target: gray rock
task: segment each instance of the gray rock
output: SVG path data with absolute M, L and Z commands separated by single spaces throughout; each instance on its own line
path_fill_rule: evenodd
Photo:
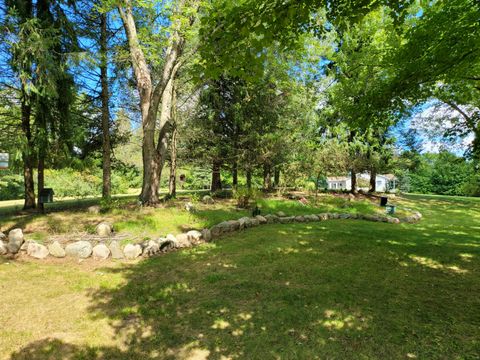
M 293 216 L 289 216 L 291 217 L 285 217 L 279 218 L 280 223 L 285 224 L 291 223 L 295 221 L 295 217 Z
M 0 231 L 0 241 L 7 241 L 7 237 L 4 233 Z
M 200 231 L 194 230 L 192 230 L 187 232 L 188 239 L 192 242 L 199 242 L 202 238 L 202 234 Z
M 222 234 L 222 228 L 217 225 L 216 225 L 211 228 L 210 227 L 210 232 L 212 239 L 214 239 L 220 237 Z
M 148 257 L 153 256 L 159 253 L 160 252 L 160 248 L 159 241 L 151 240 L 147 243 L 147 244 L 145 248 L 143 250 L 143 256 Z
M 247 217 L 243 217 L 238 220 L 239 224 L 239 229 L 243 229 L 248 228 L 253 226 L 251 219 L 252 218 Z
M 94 214 L 99 214 L 101 210 L 101 207 L 98 205 L 94 205 L 89 207 L 88 206 L 87 210 L 89 213 Z
M 196 212 L 196 207 L 190 202 L 189 202 L 185 204 L 185 210 L 188 212 L 192 213 Z
M 113 229 L 111 225 L 107 223 L 101 223 L 97 225 L 96 230 L 97 234 L 102 237 L 107 237 L 111 235 L 113 231 Z
M 320 221 L 324 221 L 329 219 L 329 217 L 327 213 L 322 213 L 317 215 Z
M 280 211 L 275 214 L 279 217 L 284 217 L 287 215 L 282 211 Z
M 401 221 L 397 218 L 388 218 L 388 223 L 397 224 L 401 223 L 399 222 Z
M 142 247 L 138 244 L 127 244 L 124 249 L 124 254 L 125 258 L 130 260 L 138 258 L 142 253 Z
M 26 240 L 21 246 L 19 251 L 21 251 L 26 252 L 29 244 L 31 242 L 35 242 L 31 240 Z
M 175 248 L 175 242 L 172 241 L 165 238 L 161 238 L 157 240 L 159 241 L 158 242 L 160 249 L 161 252 L 166 252 L 170 250 Z
M 304 217 L 306 221 L 310 222 L 314 222 L 319 221 L 319 219 L 317 215 L 311 214 L 313 215 L 305 215 Z
M 8 253 L 8 249 L 6 244 L 2 241 L 0 239 L 0 255 L 6 255 Z
M 9 251 L 9 252 L 14 254 L 18 252 L 24 242 L 24 236 L 22 230 L 17 228 L 10 231 L 8 235 L 8 239 L 9 241 L 7 246 Z
M 296 216 L 295 219 L 296 222 L 305 222 L 305 220 L 304 216 Z
M 265 217 L 267 220 L 267 222 L 268 224 L 277 223 L 279 222 L 279 217 L 275 215 L 267 214 L 269 215 L 265 215 Z
M 49 251 L 46 246 L 40 244 L 32 241 L 28 243 L 27 252 L 27 254 L 32 257 L 38 259 L 44 259 L 49 255 Z
M 55 241 L 47 246 L 48 248 L 49 253 L 54 257 L 58 258 L 62 258 L 66 256 L 66 252 L 58 241 Z
M 260 225 L 260 224 L 259 220 L 255 217 L 251 218 L 250 217 L 251 226 L 255 227 Z
M 192 244 L 189 239 L 188 235 L 183 233 L 184 234 L 179 234 L 176 236 L 175 247 L 178 248 L 187 248 L 192 246 Z
M 210 229 L 203 229 L 201 233 L 202 233 L 202 237 L 204 241 L 209 242 L 212 240 L 212 235 Z
M 264 217 L 260 215 L 257 215 L 256 218 L 259 222 L 262 226 L 262 224 L 266 224 L 267 223 L 267 219 Z
M 240 229 L 240 222 L 236 220 L 229 220 L 228 222 L 227 220 L 228 228 L 228 232 L 231 232 L 236 231 Z
M 110 256 L 111 252 L 109 248 L 104 244 L 99 244 L 94 247 L 93 248 L 92 253 L 93 251 L 93 258 L 97 260 L 106 260 Z
M 166 241 L 167 240 L 174 242 L 176 241 L 176 237 L 172 234 L 168 234 L 166 237 Z
M 83 258 L 88 258 L 92 253 L 92 246 L 90 242 L 86 241 L 79 241 L 72 243 L 68 244 L 65 248 L 66 255 L 69 256 L 80 258 L 85 259 Z
M 210 195 L 206 195 L 202 198 L 202 202 L 205 204 L 214 204 L 214 200 Z
M 339 215 L 340 219 L 350 219 L 351 217 L 351 215 L 346 213 L 342 214 Z
M 113 259 L 123 259 L 124 257 L 124 255 L 119 244 L 116 240 L 115 240 L 110 243 L 109 248 L 111 255 Z

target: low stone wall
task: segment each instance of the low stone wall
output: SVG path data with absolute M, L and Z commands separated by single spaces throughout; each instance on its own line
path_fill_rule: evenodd
M 20 252 L 25 252 L 28 256 L 38 259 L 44 259 L 50 256 L 58 258 L 71 257 L 81 259 L 92 257 L 97 260 L 116 259 L 123 259 L 132 260 L 141 256 L 148 257 L 178 249 L 187 248 L 219 238 L 223 235 L 266 224 L 282 224 L 316 222 L 339 219 L 351 219 L 398 224 L 403 222 L 410 223 L 418 222 L 423 217 L 419 212 L 415 212 L 410 216 L 401 219 L 387 216 L 373 215 L 326 213 L 296 216 L 287 216 L 282 211 L 276 214 L 260 215 L 253 217 L 243 217 L 237 220 L 224 221 L 210 228 L 200 231 L 194 230 L 177 235 L 169 234 L 167 236 L 137 244 L 127 244 L 122 248 L 117 240 L 109 241 L 109 236 L 113 233 L 113 228 L 110 224 L 102 223 L 97 226 L 97 234 L 102 238 L 94 243 L 84 240 L 69 243 L 64 247 L 57 241 L 51 243 L 46 246 L 34 241 L 25 241 L 22 229 L 12 229 L 7 236 L 0 232 L 0 255 L 14 255 Z

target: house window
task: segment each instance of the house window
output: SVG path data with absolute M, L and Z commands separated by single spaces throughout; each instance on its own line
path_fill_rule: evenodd
M 337 189 L 337 183 L 333 183 L 332 186 L 333 189 Z

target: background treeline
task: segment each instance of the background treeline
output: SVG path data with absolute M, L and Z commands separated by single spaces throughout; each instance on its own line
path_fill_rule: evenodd
M 11 154 L 10 171 L 1 171 L 0 198 L 16 198 L 23 194 L 25 209 L 41 208 L 37 197 L 44 187 L 52 187 L 58 196 L 112 195 L 137 188 L 142 205 L 157 205 L 162 199 L 161 190 L 168 188 L 169 196 L 174 197 L 178 188 L 207 188 L 215 192 L 227 187 L 270 190 L 280 187 L 306 187 L 321 191 L 321 180 L 330 175 L 349 175 L 355 185 L 357 173 L 370 172 L 369 191 L 376 192 L 375 174 L 397 173 L 405 191 L 450 194 L 478 195 L 476 182 L 480 158 L 480 28 L 478 24 L 479 2 L 472 0 L 337 2 L 335 7 L 318 0 L 301 2 L 278 0 L 235 1 L 183 0 L 164 1 L 102 0 L 88 1 L 8 0 L 0 4 L 0 151 Z M 438 155 L 422 153 L 414 143 L 420 138 L 406 136 L 395 130 L 401 124 L 433 102 L 447 109 L 442 116 L 429 116 L 424 120 L 435 129 L 435 138 L 472 138 L 462 158 L 443 152 Z

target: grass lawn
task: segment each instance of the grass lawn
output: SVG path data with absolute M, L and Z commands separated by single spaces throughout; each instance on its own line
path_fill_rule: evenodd
M 11 359 L 378 359 L 478 359 L 480 354 L 480 204 L 477 199 L 409 196 L 395 201 L 400 205 L 421 211 L 425 217 L 420 223 L 399 225 L 348 220 L 338 220 L 306 224 L 268 225 L 248 230 L 196 248 L 133 263 L 54 261 L 0 261 L 0 358 Z M 232 215 L 233 209 L 224 206 L 216 210 L 202 210 L 191 222 L 208 222 Z M 294 214 L 309 210 L 292 204 L 267 201 L 262 206 Z M 348 205 L 346 211 L 375 211 L 367 203 Z M 139 230 L 143 224 L 124 222 L 124 231 Z M 331 208 L 346 206 L 330 199 L 319 207 Z M 149 215 L 158 220 L 166 209 L 158 209 Z M 163 226 L 161 220 L 144 226 Z

